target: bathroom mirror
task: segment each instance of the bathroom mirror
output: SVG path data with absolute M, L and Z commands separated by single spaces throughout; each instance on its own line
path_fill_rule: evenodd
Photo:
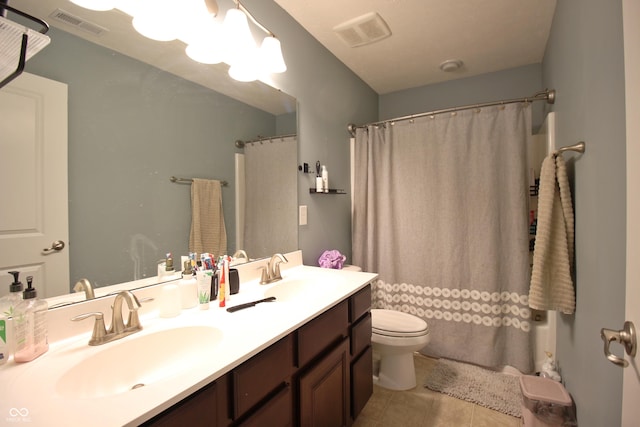
M 190 200 L 190 185 L 170 181 L 170 177 L 219 179 L 227 182 L 222 195 L 229 254 L 240 248 L 235 247 L 235 197 L 234 154 L 244 151 L 234 145 L 236 140 L 252 140 L 258 137 L 297 133 L 296 99 L 261 82 L 243 83 L 231 81 L 224 66 L 206 66 L 194 62 L 186 56 L 181 42 L 155 42 L 131 33 L 129 28 L 112 27 L 108 31 L 122 39 L 126 31 L 138 50 L 144 50 L 159 64 L 152 65 L 133 58 L 134 52 L 123 54 L 92 42 L 99 40 L 102 45 L 106 36 L 82 35 L 82 29 L 71 30 L 50 16 L 57 7 L 68 13 L 90 17 L 93 23 L 100 12 L 85 11 L 64 0 L 25 0 L 13 6 L 49 21 L 51 44 L 27 63 L 26 71 L 68 84 L 68 157 L 70 285 L 85 276 L 97 287 L 155 276 L 158 262 L 170 251 L 179 264 L 180 255 L 187 255 L 191 219 Z M 293 227 L 295 246 L 279 248 L 282 253 L 297 249 L 297 228 Z M 249 253 L 249 258 L 256 259 L 272 255 L 268 253 Z M 297 201 L 289 208 L 297 213 Z M 288 185 L 296 188 L 295 178 Z

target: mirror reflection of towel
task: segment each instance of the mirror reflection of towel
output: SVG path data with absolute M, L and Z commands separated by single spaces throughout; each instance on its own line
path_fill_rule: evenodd
M 200 254 L 206 252 L 211 253 L 216 257 L 226 254 L 227 248 L 227 237 L 223 213 L 221 185 L 220 181 L 214 180 L 199 179 L 195 178 L 191 186 L 191 197 L 192 219 L 189 244 L 189 251 Z

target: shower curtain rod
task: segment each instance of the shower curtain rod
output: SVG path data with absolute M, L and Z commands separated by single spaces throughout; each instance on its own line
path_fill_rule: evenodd
M 236 140 L 234 144 L 238 148 L 244 148 L 245 144 L 260 142 L 273 140 L 277 139 L 281 139 L 298 136 L 296 135 L 298 134 L 294 133 L 292 134 L 280 135 L 269 137 L 260 137 L 256 139 L 247 141 L 240 140 Z
M 475 108 L 482 108 L 492 106 L 523 102 L 530 102 L 544 100 L 549 104 L 554 104 L 555 100 L 556 94 L 554 89 L 546 89 L 546 90 L 538 92 L 531 97 L 513 99 L 490 102 L 478 104 L 473 104 L 462 106 L 454 107 L 438 110 L 410 115 L 400 117 L 371 123 L 363 125 L 356 125 L 352 123 L 347 125 L 347 129 L 352 136 L 355 136 L 355 132 L 357 128 L 365 128 L 368 126 L 372 126 L 384 124 L 397 121 L 410 120 L 416 118 L 433 115 L 446 113 Z

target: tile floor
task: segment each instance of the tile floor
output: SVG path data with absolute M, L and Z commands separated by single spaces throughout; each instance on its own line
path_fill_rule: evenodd
M 430 370 L 435 364 L 435 360 L 416 353 L 414 357 L 416 369 L 417 386 L 413 389 L 406 391 L 392 391 L 374 385 L 373 395 L 355 422 L 353 427 L 392 427 L 396 426 L 407 427 L 517 427 L 521 426 L 520 419 L 430 390 L 423 386 L 423 382 Z

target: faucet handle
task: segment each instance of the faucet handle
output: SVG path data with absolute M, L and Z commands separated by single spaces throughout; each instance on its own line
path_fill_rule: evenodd
M 268 266 L 264 266 L 260 267 L 262 270 L 260 284 L 266 284 L 270 283 L 271 279 L 269 276 L 269 271 Z
M 273 280 L 281 280 L 282 278 L 280 270 L 280 262 L 276 262 L 273 269 Z
M 143 330 L 139 319 L 138 310 L 136 309 L 131 311 L 130 309 L 127 322 L 125 328 L 129 330 Z M 133 294 L 135 300 L 139 307 L 143 303 L 154 301 L 153 297 L 144 298 L 140 299 Z
M 102 312 L 90 312 L 74 316 L 76 317 L 71 318 L 72 321 L 80 321 L 91 317 L 95 317 L 95 321 L 93 330 L 92 335 L 89 342 L 89 345 L 98 345 L 104 342 L 106 334 L 106 329 L 104 321 L 104 317 Z

